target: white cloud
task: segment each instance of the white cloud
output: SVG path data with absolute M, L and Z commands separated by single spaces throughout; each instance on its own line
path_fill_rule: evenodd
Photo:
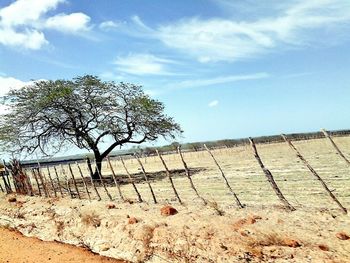
M 0 96 L 4 96 L 5 95 L 12 89 L 17 89 L 22 87 L 32 82 L 25 82 L 18 79 L 12 77 L 0 76 Z
M 12 47 L 20 47 L 26 49 L 32 49 L 36 50 L 41 48 L 45 45 L 49 43 L 46 39 L 43 30 L 53 29 L 62 32 L 75 34 L 89 29 L 88 24 L 90 20 L 90 17 L 82 13 L 60 14 L 52 16 L 47 16 L 48 12 L 56 9 L 59 4 L 66 2 L 65 0 L 18 0 L 0 9 L 0 44 Z
M 5 28 L 5 29 L 0 27 L 0 43 L 6 46 L 20 46 L 24 48 L 29 49 L 37 50 L 48 43 L 43 33 L 36 30 L 31 29 L 28 29 L 22 32 L 17 32 L 14 30 L 10 28 Z
M 298 0 L 289 2 L 276 8 L 271 8 L 276 11 L 268 16 L 259 16 L 253 20 L 249 17 L 250 20 L 246 20 L 234 18 L 213 18 L 209 19 L 197 18 L 190 18 L 184 19 L 152 29 L 146 26 L 139 17 L 133 18 L 132 19 L 137 27 L 145 31 L 154 38 L 158 39 L 167 46 L 178 50 L 194 57 L 200 62 L 225 61 L 230 62 L 255 57 L 280 47 L 289 46 L 297 46 L 302 47 L 310 44 L 314 37 L 318 40 L 320 39 L 318 34 L 324 32 L 329 28 L 350 26 L 350 1 L 346 0 Z M 337 38 L 336 33 L 332 37 Z
M 179 89 L 194 88 L 221 84 L 234 82 L 241 81 L 251 80 L 262 79 L 270 77 L 271 76 L 267 73 L 263 72 L 259 73 L 249 74 L 240 75 L 236 75 L 222 76 L 213 78 L 203 79 L 193 79 L 189 80 L 181 81 L 177 83 L 175 82 L 170 85 L 172 85 L 172 89 Z
M 89 29 L 88 25 L 90 21 L 90 17 L 83 13 L 72 13 L 70 14 L 59 14 L 54 16 L 47 19 L 45 23 L 45 28 L 53 29 L 64 32 L 71 33 L 76 33 L 82 31 L 86 31 Z
M 210 107 L 214 107 L 218 105 L 219 103 L 219 101 L 218 100 L 214 100 L 212 101 L 207 105 Z
M 6 27 L 11 27 L 19 25 L 25 25 L 36 21 L 43 15 L 50 10 L 55 9 L 58 4 L 64 2 L 64 0 L 18 0 L 7 6 L 1 9 L 0 10 L 1 24 Z
M 27 85 L 33 84 L 34 82 L 35 81 L 30 81 L 26 82 L 12 77 L 0 76 L 0 97 L 4 96 L 11 90 L 15 89 L 19 89 Z M 4 105 L 0 104 L 0 114 L 3 114 L 7 112 L 8 111 L 8 107 Z
M 101 23 L 100 22 L 99 27 L 100 29 L 106 31 L 112 30 L 117 28 L 122 24 L 121 22 L 109 21 L 105 21 Z
M 120 56 L 113 62 L 117 67 L 118 71 L 130 74 L 137 75 L 145 75 L 149 74 L 154 75 L 169 75 L 173 74 L 167 71 L 167 64 L 171 64 L 176 62 L 171 60 L 158 57 L 151 54 L 130 54 L 124 57 Z

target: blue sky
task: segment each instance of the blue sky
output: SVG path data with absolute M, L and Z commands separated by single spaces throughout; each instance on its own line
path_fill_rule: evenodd
M 263 1 L 195 0 L 190 1 L 150 0 L 102 0 L 98 1 L 66 0 L 0 0 L 0 96 L 12 88 L 18 88 L 31 80 L 69 78 L 85 74 L 99 75 L 102 79 L 141 84 L 149 94 L 165 103 L 167 113 L 172 116 L 181 124 L 184 131 L 182 142 L 197 141 L 297 132 L 316 131 L 321 128 L 334 129 L 349 129 L 350 117 L 350 0 L 297 0 L 283 1 L 267 0 Z

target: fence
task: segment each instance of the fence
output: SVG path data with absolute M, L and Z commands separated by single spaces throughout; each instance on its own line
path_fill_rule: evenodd
M 279 169 L 283 169 L 269 160 L 261 158 L 260 151 L 264 152 L 264 145 L 257 147 L 253 139 L 249 137 L 249 144 L 241 148 L 210 149 L 204 144 L 205 151 L 182 153 L 180 146 L 175 154 L 163 155 L 159 152 L 154 156 L 143 158 L 137 155 L 132 158 L 108 158 L 102 162 L 102 171 L 98 173 L 98 179 L 93 181 L 92 176 L 97 165 L 89 160 L 57 165 L 43 165 L 39 163 L 35 166 L 24 168 L 17 162 L 8 163 L 0 175 L 0 190 L 7 193 L 14 192 L 33 196 L 54 197 L 67 197 L 76 199 L 125 201 L 134 202 L 178 202 L 182 204 L 199 200 L 202 204 L 207 205 L 217 201 L 216 199 L 225 200 L 229 204 L 242 208 L 253 203 L 248 199 L 257 195 L 255 202 L 261 202 L 263 206 L 268 203 L 266 199 L 278 200 L 282 206 L 291 211 L 295 210 L 300 205 L 299 200 L 305 200 L 301 194 L 309 190 L 312 195 L 315 191 L 318 201 L 322 196 L 322 201 L 327 207 L 336 206 L 344 213 L 348 212 L 341 200 L 346 196 L 339 196 L 328 186 L 329 182 L 336 183 L 339 177 L 325 180 L 320 174 L 325 174 L 324 167 L 319 167 L 319 163 L 309 157 L 304 157 L 298 147 L 302 148 L 302 143 L 297 147 L 286 135 L 280 135 L 289 147 L 282 149 L 279 142 L 281 154 L 278 158 L 283 159 L 283 155 L 289 156 L 278 164 L 286 166 L 285 170 L 289 171 L 288 167 L 295 167 L 294 171 L 298 171 L 302 176 L 281 178 Z M 327 151 L 334 149 L 337 159 L 332 161 L 338 165 L 344 165 L 342 180 L 346 180 L 350 162 L 327 131 L 322 130 L 325 137 L 329 141 Z M 305 183 L 299 184 L 298 178 L 304 182 L 315 179 L 320 187 L 316 188 L 313 180 L 309 186 Z M 316 149 L 324 152 L 322 156 L 327 156 L 324 146 L 320 147 L 316 146 L 312 149 L 317 156 Z M 332 166 L 328 167 L 327 174 L 331 174 Z M 250 158 L 241 158 L 246 155 L 248 149 Z M 204 163 L 212 168 L 208 169 L 203 168 Z M 290 189 L 294 185 L 299 185 L 294 189 Z M 254 176 L 248 176 L 253 171 Z M 223 157 L 230 160 L 225 162 Z M 321 139 L 323 144 L 326 139 Z M 264 179 L 259 175 L 265 175 Z M 306 200 L 307 204 L 312 201 Z M 318 169 L 314 168 L 315 163 Z

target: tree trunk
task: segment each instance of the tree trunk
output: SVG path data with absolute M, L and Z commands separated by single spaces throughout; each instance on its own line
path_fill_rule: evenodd
M 94 180 L 98 180 L 100 179 L 99 174 L 103 175 L 102 174 L 102 161 L 103 159 L 100 154 L 95 152 L 94 154 L 95 158 L 96 167 L 95 168 L 95 172 L 92 172 L 92 169 L 91 164 L 92 163 L 88 162 L 89 169 L 91 173 L 93 181 Z

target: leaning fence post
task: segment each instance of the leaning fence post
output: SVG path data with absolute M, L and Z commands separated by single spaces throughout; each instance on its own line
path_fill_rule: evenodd
M 44 172 L 45 171 L 40 172 L 41 167 L 40 169 L 39 167 L 39 173 L 41 173 L 45 184 L 45 186 L 48 194 L 49 195 L 47 196 L 51 198 L 51 195 L 48 181 Z
M 26 170 L 23 170 L 23 172 L 26 178 L 26 184 L 27 184 L 30 196 L 33 196 L 34 195 L 33 188 L 32 184 L 31 183 L 30 177 L 27 173 Z
M 93 171 L 92 171 L 90 159 L 87 156 L 86 159 L 86 163 L 88 167 L 88 169 L 90 173 L 90 180 L 92 185 L 97 197 L 98 197 L 98 201 L 101 201 L 101 197 L 98 191 L 94 181 L 93 178 Z
M 62 164 L 60 165 L 61 171 L 62 173 L 64 178 L 65 178 L 67 190 L 71 198 L 72 199 L 73 199 L 73 195 L 71 189 L 70 190 L 70 185 L 69 180 L 66 174 Z
M 0 188 L 3 193 L 5 192 L 1 184 L 1 181 L 0 183 Z M 1 175 L 0 175 L 1 178 L 3 176 Z
M 156 152 L 162 163 L 164 167 L 168 178 L 175 195 L 180 204 L 183 204 L 178 194 L 174 184 L 169 170 L 162 156 L 156 148 Z
M 309 170 L 316 178 L 321 184 L 323 187 L 333 200 L 341 209 L 346 215 L 347 213 L 347 209 L 344 207 L 342 205 L 330 190 L 326 184 L 323 180 L 318 174 L 306 160 L 287 137 L 283 134 L 281 136 L 290 147 L 290 148 L 294 150 L 297 156 L 304 164 Z
M 43 177 L 42 173 L 40 172 L 40 168 L 37 168 L 38 176 L 43 187 L 44 191 L 45 197 L 49 197 L 48 191 L 44 180 Z
M 9 177 L 9 174 L 7 169 L 5 160 L 3 160 L 4 168 L 4 178 L 7 179 L 7 182 L 3 181 L 5 182 L 5 186 L 7 189 L 7 193 L 11 193 L 12 191 L 11 185 Z M 17 186 L 14 178 L 11 179 L 13 179 L 13 183 L 15 188 L 15 190 L 17 190 Z
M 117 180 L 115 172 L 110 161 L 110 159 L 108 155 L 107 157 L 107 161 L 109 165 L 110 169 L 112 173 L 112 177 L 116 187 L 117 187 L 119 195 L 122 201 L 125 201 L 125 199 L 121 191 L 120 185 L 118 181 Z
M 255 144 L 252 138 L 249 138 L 250 144 L 253 151 L 254 156 L 259 164 L 265 175 L 268 181 L 272 187 L 280 201 L 286 206 L 289 210 L 294 211 L 296 210 L 287 200 L 284 196 L 280 190 L 273 177 L 273 176 L 270 171 L 266 168 L 261 160 L 256 148 Z
M 141 161 L 137 155 L 138 154 L 134 154 L 134 155 L 140 166 L 143 174 L 144 176 L 144 178 L 149 187 L 150 191 L 152 195 L 153 200 L 156 205 L 157 202 L 156 197 L 154 193 L 153 189 L 150 182 L 149 181 L 144 167 Z
M 57 194 L 56 189 L 53 182 L 50 172 L 48 165 L 46 168 L 47 168 L 48 176 L 52 187 L 54 192 L 55 197 L 57 197 Z
M 107 195 L 111 201 L 113 200 L 107 189 L 107 188 L 103 180 L 101 173 L 97 167 L 96 166 L 96 170 L 98 174 L 101 181 L 101 183 Z
M 3 180 L 5 188 L 7 194 L 12 192 L 12 190 L 10 186 L 9 186 L 7 181 L 5 177 L 5 176 L 4 172 L 1 177 L 3 178 Z
M 64 198 L 64 196 L 60 182 L 59 176 L 57 171 L 56 166 L 54 166 L 54 170 L 57 181 L 58 187 L 62 198 L 63 196 Z
M 33 169 L 31 170 L 36 182 L 38 190 L 40 196 L 42 196 L 39 182 L 35 172 L 35 168 L 31 168 Z
M 321 129 L 321 130 L 325 136 L 327 138 L 328 138 L 331 143 L 338 153 L 345 161 L 349 166 L 350 164 L 350 162 L 341 151 L 338 147 L 333 140 L 331 136 L 325 129 Z
M 81 199 L 81 197 L 79 191 L 74 175 L 70 164 L 68 164 L 68 166 L 71 176 L 73 180 L 74 186 L 77 193 L 79 199 Z
M 143 200 L 136 186 L 132 177 L 131 176 L 131 175 L 128 170 L 122 158 L 120 156 L 120 161 L 121 161 L 126 172 L 128 176 L 129 180 L 133 187 L 137 195 L 139 202 L 143 202 Z
M 234 197 L 237 205 L 239 208 L 244 208 L 244 204 L 243 206 L 235 192 L 233 191 L 223 171 L 221 167 L 212 153 L 208 147 L 204 143 L 204 147 L 212 158 L 214 162 L 218 168 L 224 180 L 227 187 L 231 193 Z
M 88 187 L 86 183 L 81 169 L 78 163 L 79 162 L 75 162 L 77 167 L 78 167 L 79 173 L 83 181 L 84 186 L 88 196 L 89 200 L 90 202 L 91 200 L 91 198 L 90 193 L 88 189 Z
M 190 183 L 191 188 L 193 189 L 197 196 L 199 198 L 203 201 L 204 205 L 207 205 L 209 203 L 201 196 L 200 196 L 195 186 L 191 177 L 190 172 L 188 168 L 187 163 L 185 161 L 181 150 L 181 146 L 179 145 L 177 148 L 177 150 L 183 165 L 188 179 Z

